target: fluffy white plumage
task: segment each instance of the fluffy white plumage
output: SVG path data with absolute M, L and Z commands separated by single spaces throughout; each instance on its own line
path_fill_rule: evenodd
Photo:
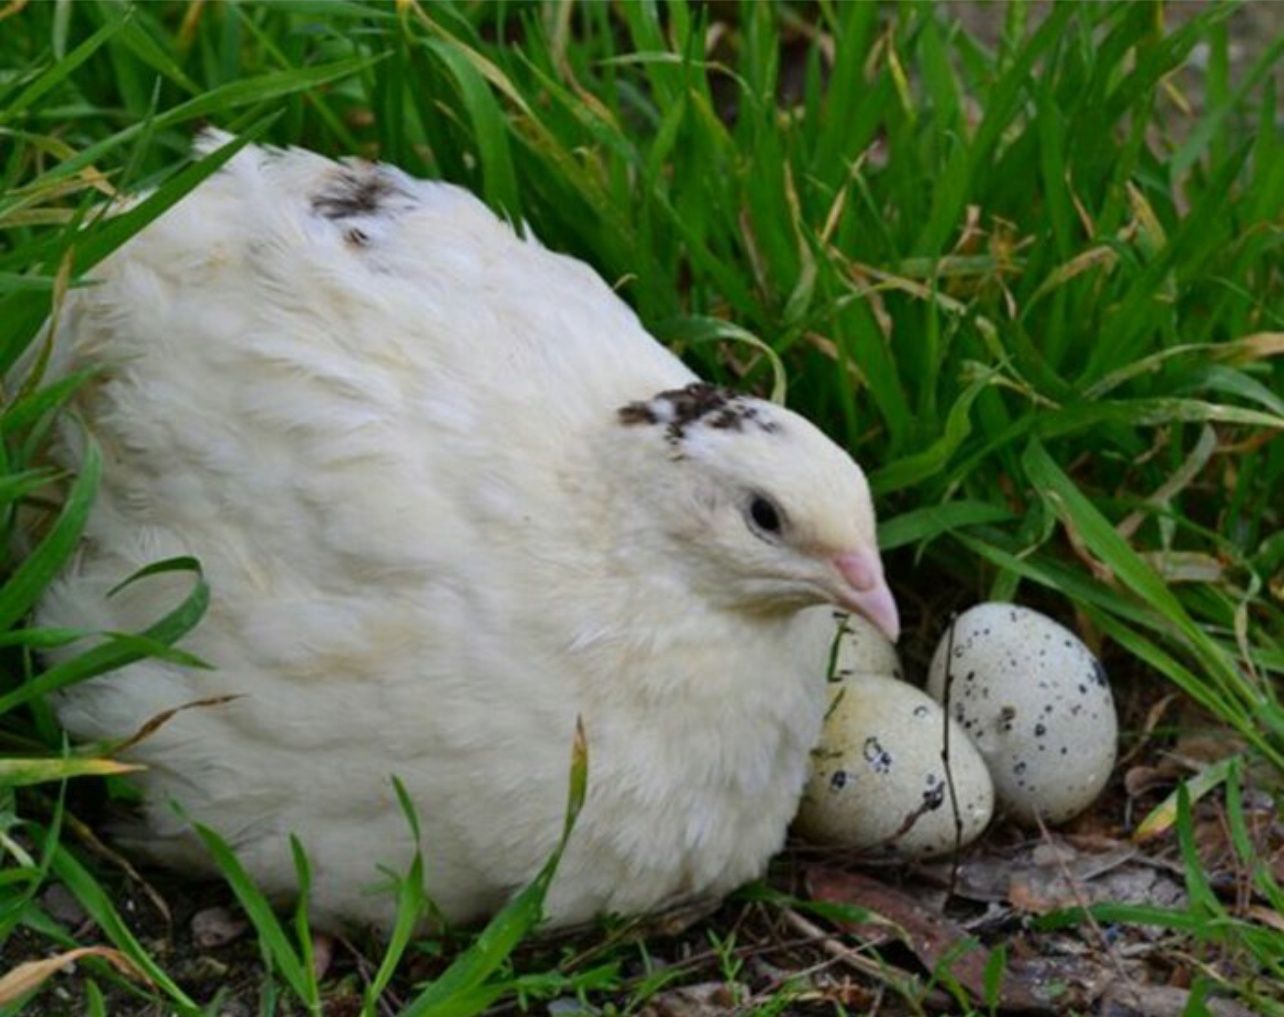
M 60 702 L 62 721 L 81 737 L 121 736 L 165 708 L 221 693 L 242 694 L 228 705 L 183 711 L 131 753 L 145 765 L 147 850 L 180 866 L 203 861 L 170 799 L 223 833 L 265 890 L 287 895 L 295 884 L 287 834 L 298 834 L 314 863 L 313 907 L 321 921 L 387 924 L 393 911 L 376 866 L 404 869 L 413 846 L 389 776 L 404 780 L 423 824 L 428 891 L 452 920 L 490 913 L 536 873 L 560 835 L 572 731 L 582 715 L 590 747 L 590 796 L 546 905 L 551 921 L 565 925 L 604 911 L 641 912 L 693 894 L 719 894 L 760 873 L 792 816 L 821 719 L 831 600 L 866 612 L 894 631 L 896 619 L 874 548 L 874 516 L 861 470 L 808 422 L 780 407 L 707 388 L 646 333 L 628 307 L 584 264 L 522 239 L 465 191 L 365 163 L 338 164 L 305 152 L 249 149 L 119 252 L 67 303 L 55 344 L 54 369 L 106 365 L 77 403 L 105 454 L 105 478 L 79 558 L 42 604 L 41 623 L 125 631 L 151 622 L 182 589 L 159 576 L 107 598 L 119 580 L 156 559 L 190 553 L 201 559 L 214 591 L 209 615 L 183 645 L 219 668 L 206 673 L 152 660 L 72 690 Z M 68 427 L 57 454 L 73 468 L 80 460 L 74 429 Z

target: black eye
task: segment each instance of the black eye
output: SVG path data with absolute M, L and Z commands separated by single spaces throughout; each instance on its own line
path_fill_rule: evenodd
M 782 521 L 780 512 L 770 500 L 760 495 L 754 495 L 750 501 L 749 510 L 750 517 L 757 528 L 765 532 L 775 534 L 780 532 L 782 528 Z

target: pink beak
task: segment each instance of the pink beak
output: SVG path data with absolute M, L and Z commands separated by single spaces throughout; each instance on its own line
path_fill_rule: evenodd
M 882 562 L 877 552 L 858 551 L 841 554 L 833 559 L 833 563 L 845 581 L 844 588 L 837 599 L 840 605 L 866 618 L 894 643 L 898 640 L 900 626 L 898 608 L 884 578 Z

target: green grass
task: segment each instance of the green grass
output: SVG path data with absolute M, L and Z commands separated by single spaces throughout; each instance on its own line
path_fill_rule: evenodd
M 1167 26 L 1157 5 L 1060 4 L 1039 24 L 1021 3 L 1008 6 L 997 46 L 979 43 L 944 8 L 926 4 L 706 7 L 678 4 L 153 4 L 33 3 L 0 23 L 0 368 L 14 363 L 70 285 L 252 139 L 383 158 L 416 174 L 461 182 L 554 246 L 589 260 L 660 335 L 710 378 L 765 392 L 787 388 L 788 402 L 823 425 L 870 468 L 892 577 L 908 616 L 910 653 L 929 651 L 950 609 L 981 598 L 1022 598 L 1078 620 L 1102 645 L 1118 689 L 1160 675 L 1238 736 L 1257 785 L 1277 790 L 1284 767 L 1284 440 L 1284 143 L 1277 100 L 1284 36 L 1263 41 L 1251 62 L 1232 68 L 1229 6 L 1212 5 Z M 78 479 L 52 475 L 38 453 L 69 384 L 7 392 L 0 424 L 0 522 L 13 548 L 17 506 L 64 495 L 30 558 L 10 557 L 0 601 L 2 651 L 0 801 L 0 941 L 22 928 L 74 946 L 33 902 L 51 870 L 102 910 L 101 929 L 127 955 L 147 964 L 64 829 L 57 780 L 111 769 L 109 747 L 66 748 L 43 696 L 148 654 L 182 655 L 173 645 L 198 621 L 208 592 L 194 562 L 192 594 L 142 634 L 120 634 L 44 673 L 34 652 L 83 635 L 24 628 L 27 611 L 72 551 L 99 478 L 94 455 Z M 1278 972 L 1284 934 L 1231 913 L 1206 887 L 1192 886 L 1190 911 L 1171 917 L 1241 958 L 1241 988 Z M 189 139 L 203 121 L 236 131 L 239 141 L 192 163 Z M 1268 905 L 1284 915 L 1282 892 L 1260 870 L 1240 814 L 1236 844 Z M 101 219 L 105 192 L 157 188 L 128 216 Z M 277 929 L 299 967 L 280 971 L 295 994 L 317 1002 L 283 929 Z M 194 1007 L 162 971 L 149 991 Z M 1197 45 L 1207 57 L 1203 76 L 1180 73 Z M 87 960 L 96 981 L 122 983 L 106 962 Z M 1224 783 L 1233 821 L 1243 770 Z M 468 1011 L 482 981 L 453 997 Z M 1173 819 L 1189 841 L 1189 810 Z

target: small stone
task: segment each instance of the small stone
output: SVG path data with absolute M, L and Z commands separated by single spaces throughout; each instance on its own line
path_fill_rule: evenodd
M 80 927 L 90 917 L 73 894 L 62 883 L 54 883 L 49 886 L 40 897 L 41 906 L 48 915 L 64 925 L 73 929 Z
M 247 922 L 233 914 L 228 908 L 217 906 L 204 909 L 196 913 L 191 920 L 191 930 L 195 944 L 202 949 L 219 947 L 232 942 L 241 936 L 248 927 Z

